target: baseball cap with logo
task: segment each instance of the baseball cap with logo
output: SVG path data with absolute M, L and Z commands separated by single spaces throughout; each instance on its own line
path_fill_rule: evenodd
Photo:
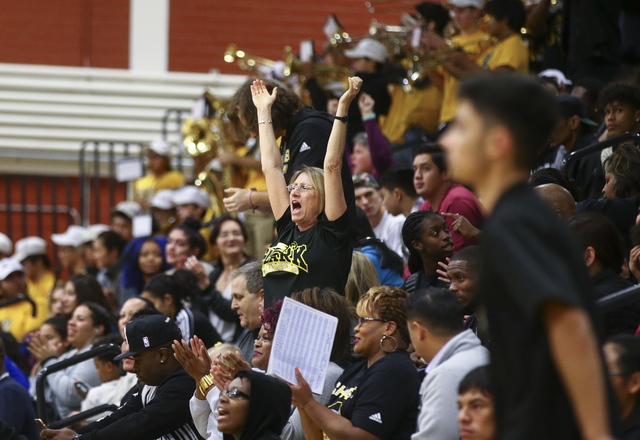
M 149 349 L 155 348 L 171 342 L 175 339 L 181 339 L 181 333 L 175 322 L 166 316 L 161 314 L 141 316 L 129 322 L 124 329 L 125 337 L 130 350 L 117 356 L 113 360 L 118 360 L 137 355 Z
M 33 236 L 24 238 L 16 242 L 15 247 L 15 252 L 13 257 L 16 261 L 21 262 L 27 258 L 31 256 L 42 255 L 46 255 L 47 251 L 47 244 L 45 240 L 39 237 Z

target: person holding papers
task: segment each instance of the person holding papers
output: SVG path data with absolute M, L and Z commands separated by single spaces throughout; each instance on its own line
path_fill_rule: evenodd
M 410 294 L 397 288 L 383 286 L 371 288 L 357 304 L 358 323 L 355 329 L 355 339 L 354 352 L 365 358 L 346 369 L 337 381 L 331 397 L 326 407 L 314 400 L 310 387 L 297 369 L 296 374 L 298 385 L 291 385 L 293 400 L 299 410 L 305 435 L 308 440 L 320 440 L 325 435 L 333 440 L 383 440 L 388 439 L 409 440 L 416 427 L 419 402 L 419 376 L 406 350 L 410 342 L 404 303 Z
M 306 166 L 294 173 L 288 186 L 283 174 L 282 157 L 275 137 L 285 134 L 274 130 L 270 113 L 278 92 L 276 87 L 270 94 L 262 80 L 256 80 L 251 87 L 252 99 L 257 110 L 262 167 L 266 179 L 268 196 L 276 222 L 278 238 L 268 249 L 263 260 L 262 270 L 264 279 L 265 306 L 271 306 L 274 301 L 306 288 L 318 286 L 333 288 L 343 294 L 351 263 L 352 247 L 350 237 L 351 231 L 341 176 L 346 131 L 347 113 L 350 104 L 359 92 L 362 82 L 358 77 L 349 78 L 349 88 L 340 99 L 324 160 L 323 170 Z M 305 144 L 299 149 L 302 157 L 311 147 Z

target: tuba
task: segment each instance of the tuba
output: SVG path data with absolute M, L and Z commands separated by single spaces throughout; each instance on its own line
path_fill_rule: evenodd
M 183 145 L 190 156 L 194 157 L 194 165 L 197 175 L 194 184 L 206 190 L 210 197 L 211 207 L 205 216 L 205 220 L 222 216 L 226 211 L 223 203 L 224 189 L 233 186 L 232 177 L 232 170 L 230 165 L 222 167 L 222 171 L 220 179 L 211 166 L 212 162 L 218 155 L 221 147 L 225 152 L 234 149 L 226 140 L 224 128 L 224 116 L 225 110 L 221 102 L 208 92 L 204 92 L 201 102 L 204 106 L 203 117 L 197 119 L 190 117 L 186 119 L 181 129 L 183 137 Z

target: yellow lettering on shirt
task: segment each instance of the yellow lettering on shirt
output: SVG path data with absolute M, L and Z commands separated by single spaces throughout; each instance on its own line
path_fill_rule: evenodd
M 289 245 L 283 243 L 279 243 L 274 246 L 269 247 L 263 259 L 262 271 L 263 277 L 274 272 L 288 272 L 298 275 L 301 271 L 308 272 L 308 265 L 304 259 L 304 255 L 307 250 L 307 245 L 298 245 L 296 241 Z

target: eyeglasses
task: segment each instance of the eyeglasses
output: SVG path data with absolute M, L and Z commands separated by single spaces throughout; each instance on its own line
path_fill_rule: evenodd
M 362 326 L 363 324 L 364 323 L 373 321 L 384 322 L 389 322 L 389 320 L 380 318 L 362 317 L 358 317 L 358 326 Z
M 221 392 L 222 397 L 223 396 L 228 396 L 228 397 L 233 399 L 237 399 L 241 398 L 250 399 L 250 396 L 236 388 L 232 388 L 230 389 L 226 389 Z
M 304 192 L 309 191 L 315 189 L 312 185 L 304 183 L 302 184 L 291 184 L 287 185 L 287 189 L 289 193 L 293 192 L 297 188 L 300 192 Z
M 268 337 L 262 337 L 255 339 L 254 340 L 254 345 L 259 342 L 265 343 L 269 343 L 272 341 L 271 336 L 266 336 Z

